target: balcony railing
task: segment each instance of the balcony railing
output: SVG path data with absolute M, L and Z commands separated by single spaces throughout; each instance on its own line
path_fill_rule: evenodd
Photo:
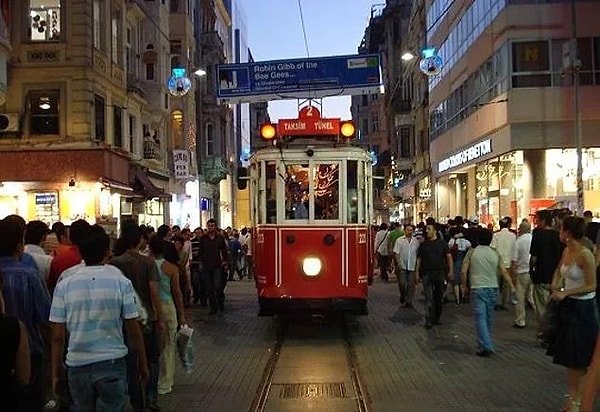
M 162 160 L 162 155 L 161 150 L 160 143 L 157 142 L 151 139 L 144 140 L 143 158 L 153 160 Z

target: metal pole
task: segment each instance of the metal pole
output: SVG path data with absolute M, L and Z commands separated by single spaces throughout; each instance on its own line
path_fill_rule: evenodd
M 580 63 L 578 60 L 577 47 L 577 27 L 576 4 L 576 0 L 571 0 L 572 36 L 571 43 L 571 69 L 573 77 L 574 118 L 574 129 L 576 149 L 577 159 L 576 182 L 577 192 L 577 207 L 576 214 L 583 217 L 584 205 L 583 169 L 582 141 L 581 118 L 579 85 L 580 81 L 579 77 Z

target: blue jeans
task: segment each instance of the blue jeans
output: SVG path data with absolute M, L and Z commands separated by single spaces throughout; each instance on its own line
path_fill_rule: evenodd
M 473 307 L 475 318 L 478 343 L 481 350 L 494 351 L 493 343 L 491 338 L 492 324 L 492 316 L 494 312 L 494 308 L 498 295 L 498 288 L 476 288 L 471 290 L 471 300 Z
M 68 367 L 67 371 L 68 375 L 68 381 L 73 403 L 70 409 L 73 412 L 118 412 L 125 411 L 128 402 L 127 387 L 127 376 L 125 359 L 123 358 L 113 360 L 100 362 L 87 365 L 75 367 Z

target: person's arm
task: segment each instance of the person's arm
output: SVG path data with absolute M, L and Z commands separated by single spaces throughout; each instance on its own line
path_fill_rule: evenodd
M 452 256 L 449 250 L 446 251 L 446 257 L 448 268 L 448 277 L 450 280 L 453 279 L 454 275 L 454 271 L 453 260 Z M 446 248 L 447 249 L 447 245 Z
M 471 251 L 467 253 L 463 259 L 463 262 L 461 268 L 461 286 L 463 291 L 463 295 L 467 288 L 468 270 L 469 270 L 472 253 L 472 251 Z
M 26 328 L 22 322 L 18 321 L 19 328 L 20 332 L 19 343 L 17 350 L 15 366 L 15 377 L 18 382 L 23 385 L 28 385 L 30 381 L 31 369 L 30 352 L 29 348 L 28 335 Z
M 418 256 L 416 261 L 415 272 L 415 282 L 417 282 L 421 281 L 420 271 L 421 265 L 421 257 Z
M 179 273 L 176 267 L 173 265 L 168 264 L 168 262 L 163 262 L 163 271 L 170 277 L 171 281 L 171 293 L 173 297 L 175 304 L 177 314 L 178 324 L 182 325 L 186 323 L 183 300 L 181 289 L 179 283 Z
M 62 361 L 64 353 L 64 349 L 66 334 L 66 323 L 61 323 L 51 322 L 51 356 L 50 360 L 51 366 L 51 378 L 52 390 L 56 395 L 58 388 L 58 384 L 63 366 Z
M 126 331 L 129 337 L 137 357 L 139 376 L 140 381 L 144 383 L 148 381 L 149 374 L 145 350 L 144 341 L 140 325 L 139 324 L 136 319 L 125 319 L 124 322 Z

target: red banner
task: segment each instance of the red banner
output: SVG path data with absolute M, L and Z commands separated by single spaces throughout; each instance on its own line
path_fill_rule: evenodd
M 320 135 L 338 135 L 340 132 L 340 118 L 301 118 L 299 119 L 280 119 L 277 124 L 277 134 L 281 136 Z

